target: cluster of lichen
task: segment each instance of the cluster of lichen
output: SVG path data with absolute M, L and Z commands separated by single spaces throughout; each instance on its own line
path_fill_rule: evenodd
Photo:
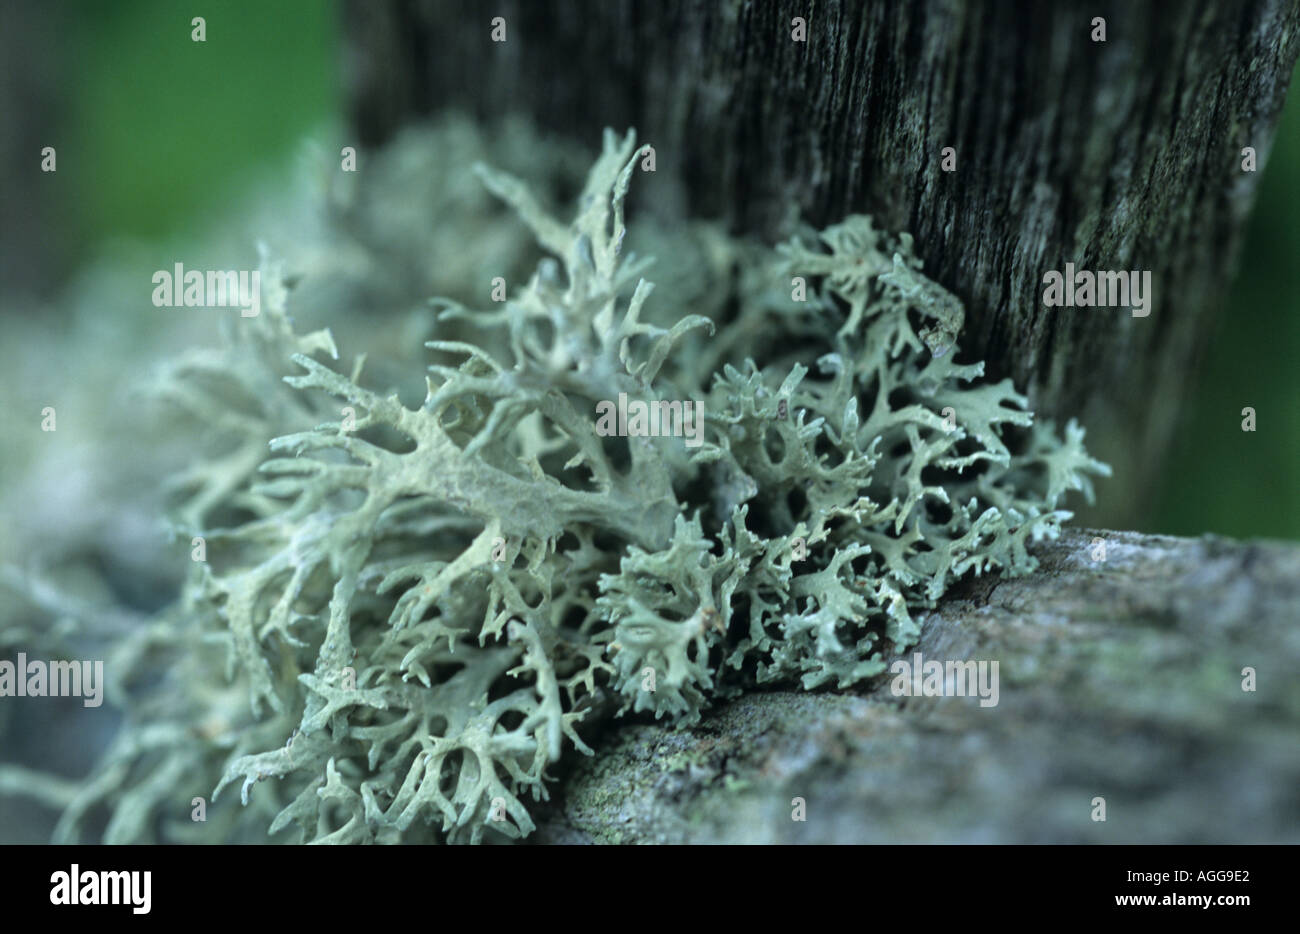
M 136 691 L 119 739 L 61 824 L 66 839 L 94 805 L 110 804 L 109 840 L 151 839 L 171 796 L 218 794 L 208 825 L 186 825 L 176 801 L 162 835 L 181 840 L 244 840 L 292 826 L 315 842 L 477 841 L 493 833 L 516 838 L 534 828 L 523 799 L 546 797 L 546 771 L 569 747 L 591 752 L 580 734 L 610 709 L 694 719 L 711 700 L 766 681 L 847 687 L 870 679 L 919 637 L 917 614 L 963 574 L 1032 569 L 1026 542 L 1056 532 L 1067 489 L 1093 494 L 1087 474 L 1107 471 L 1082 450 L 1082 429 L 1037 423 L 1009 382 L 981 383 L 982 364 L 956 362 L 961 303 L 922 274 L 908 236 L 887 237 L 861 215 L 772 251 L 716 234 L 692 232 L 728 284 L 668 280 L 667 301 L 641 276 L 651 264 L 625 248 L 624 199 L 642 152 L 609 132 L 570 222 L 552 217 L 516 177 L 481 167 L 482 183 L 514 209 L 548 255 L 504 303 L 482 310 L 443 300 L 423 402 L 369 388 L 360 358 L 346 376 L 317 358 L 338 356 L 328 330 L 299 337 L 288 316 L 295 297 L 272 262 L 263 263 L 264 315 L 236 323 L 227 347 L 179 360 L 159 384 L 168 396 L 221 429 L 228 446 L 179 480 L 178 541 L 203 543 L 180 601 L 152 624 L 158 639 L 131 643 L 163 677 Z M 597 403 L 624 395 L 639 400 L 703 400 L 705 443 L 693 449 L 677 437 L 603 437 L 594 430 Z

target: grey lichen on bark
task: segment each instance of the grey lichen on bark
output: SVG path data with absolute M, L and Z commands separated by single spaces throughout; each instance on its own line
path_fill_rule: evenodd
M 602 737 L 597 757 L 577 763 L 539 822 L 533 842 L 673 843 L 684 842 L 1300 843 L 1300 628 L 1300 546 L 1075 530 L 1034 548 L 1042 567 L 1025 579 L 977 579 L 948 597 L 925 619 L 918 651 L 926 659 L 999 661 L 998 704 L 984 707 L 978 697 L 898 697 L 886 673 L 864 692 L 842 694 L 783 691 L 750 694 L 718 707 L 695 726 L 623 725 Z M 791 819 L 796 796 L 805 800 L 806 821 Z M 1094 820 L 1097 796 L 1106 799 L 1106 820 Z M 1247 668 L 1254 669 L 1254 690 L 1245 690 Z
M 875 214 L 882 228 L 913 233 L 927 275 L 959 296 L 968 311 L 961 348 L 1027 392 L 1036 411 L 1087 425 L 1091 450 L 1116 468 L 1091 522 L 1133 526 L 1159 480 L 1183 399 L 1230 281 L 1259 174 L 1242 171 L 1242 148 L 1252 146 L 1263 169 L 1296 60 L 1300 6 L 1293 0 L 1177 3 L 907 0 L 817 4 L 620 0 L 582 6 L 503 0 L 491 10 L 509 23 L 508 41 L 492 44 L 486 14 L 467 0 L 387 7 L 353 0 L 347 8 L 353 50 L 350 95 L 353 124 L 368 145 L 443 107 L 466 108 L 486 117 L 522 110 L 545 128 L 582 140 L 597 126 L 632 126 L 658 153 L 658 174 L 639 189 L 640 208 L 723 218 L 736 230 L 776 240 L 799 218 L 820 227 L 855 212 Z M 924 620 L 920 651 L 928 657 L 999 659 L 1003 680 L 1000 705 L 985 709 L 969 699 L 893 698 L 885 676 L 866 694 L 757 693 L 718 707 L 696 727 L 624 726 L 569 772 L 534 841 L 856 841 L 1297 842 L 1300 698 L 1294 673 L 1300 664 L 1300 550 L 1286 546 L 1161 538 L 1118 532 L 1074 532 L 1039 548 L 1044 567 L 1027 579 L 970 581 Z M 1068 263 L 1089 270 L 1150 270 L 1154 293 L 1147 318 L 1120 308 L 1044 308 L 1043 275 Z M 791 17 L 807 19 L 807 42 L 791 41 Z M 1089 558 L 1094 536 L 1109 543 L 1106 563 Z M 805 798 L 809 820 L 791 821 L 792 797 Z M 1241 690 L 1246 667 L 1258 671 L 1257 691 Z M 1108 801 L 1107 821 L 1092 820 L 1096 796 Z M 941 171 L 941 150 L 955 149 L 955 171 Z M 1105 18 L 1106 41 L 1093 41 L 1095 17 Z
M 640 195 L 648 207 L 671 200 L 672 179 L 684 183 L 685 211 L 727 219 L 736 230 L 777 238 L 797 215 L 819 227 L 856 212 L 873 213 L 885 229 L 912 232 L 929 276 L 956 294 L 970 311 L 961 347 L 997 378 L 1011 375 L 1038 412 L 1086 424 L 1092 449 L 1117 472 L 1091 522 L 1128 527 L 1140 519 L 1178 423 L 1179 406 L 1229 281 L 1259 174 L 1241 171 L 1242 147 L 1253 147 L 1264 166 L 1296 58 L 1300 9 L 1294 0 L 1176 3 L 902 0 L 817 4 L 619 0 L 592 5 L 503 0 L 490 12 L 508 22 L 507 41 L 490 41 L 489 15 L 467 0 L 393 6 L 353 1 L 348 8 L 352 120 L 366 143 L 382 142 L 405 123 L 450 105 L 488 116 L 523 110 L 546 128 L 584 140 L 599 126 L 632 126 L 657 149 L 659 183 Z M 1149 316 L 1138 318 L 1121 308 L 1044 308 L 1042 276 L 1071 262 L 1079 269 L 1151 270 L 1155 296 Z M 807 20 L 807 42 L 792 41 L 794 16 Z M 940 152 L 955 149 L 956 171 L 942 172 Z M 1095 17 L 1105 18 L 1105 42 L 1093 40 Z

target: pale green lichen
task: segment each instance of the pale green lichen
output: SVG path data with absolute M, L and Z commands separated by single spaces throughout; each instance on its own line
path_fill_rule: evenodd
M 534 829 L 524 800 L 546 798 L 547 768 L 570 748 L 591 752 L 576 730 L 615 697 L 620 710 L 686 719 L 751 684 L 798 679 L 806 688 L 852 686 L 873 677 L 919 637 L 918 609 L 932 605 L 959 576 L 996 570 L 1019 575 L 1035 567 L 1026 543 L 1057 531 L 1067 490 L 1093 495 L 1089 475 L 1109 472 L 1082 450 L 1082 429 L 1037 423 L 1009 381 L 982 383 L 983 364 L 956 362 L 963 312 L 957 299 L 923 275 L 908 236 L 888 237 L 861 215 L 771 251 L 699 227 L 688 232 L 706 257 L 669 284 L 674 301 L 655 302 L 645 260 L 625 248 L 624 200 L 641 152 L 609 131 L 570 222 L 552 216 L 517 178 L 483 166 L 482 183 L 516 210 L 549 257 L 493 311 L 440 301 L 439 336 L 421 404 L 367 388 L 360 360 L 346 377 L 313 355 L 338 356 L 328 331 L 297 337 L 287 315 L 293 296 L 268 260 L 263 318 L 238 322 L 225 350 L 191 354 L 161 376 L 160 391 L 230 438 L 228 450 L 180 479 L 177 533 L 206 538 L 207 562 L 198 562 L 178 604 L 151 623 L 164 680 L 133 692 L 126 725 L 96 776 L 67 808 L 59 838 L 70 839 L 93 804 L 113 809 L 106 839 L 246 840 L 296 826 L 298 839 L 339 843 L 483 840 L 485 834 L 518 837 Z M 674 437 L 602 438 L 595 430 L 596 404 L 622 395 L 641 400 L 703 400 L 707 423 L 698 449 Z M 182 820 L 173 795 L 208 794 L 218 794 L 207 826 Z M 735 291 L 718 287 L 707 269 L 734 272 Z

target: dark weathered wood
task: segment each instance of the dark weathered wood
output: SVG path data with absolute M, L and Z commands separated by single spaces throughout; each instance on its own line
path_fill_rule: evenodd
M 633 126 L 657 149 L 659 170 L 684 178 L 691 213 L 727 218 L 735 228 L 777 237 L 796 213 L 819 225 L 860 210 L 876 214 L 887 228 L 913 232 L 928 272 L 969 304 L 963 350 L 1029 390 L 1037 410 L 1062 418 L 1078 416 L 1090 430 L 1090 446 L 1117 469 L 1092 522 L 1135 524 L 1176 424 L 1177 411 L 1231 272 L 1257 176 L 1241 172 L 1241 147 L 1254 146 L 1263 166 L 1297 53 L 1296 0 L 1173 3 L 902 0 L 869 4 L 628 0 L 583 3 L 506 0 L 486 7 L 471 0 L 386 4 L 352 0 L 347 9 L 351 110 L 363 142 L 379 143 L 408 121 L 450 105 L 488 116 L 523 110 L 550 129 L 595 142 L 602 126 Z M 1041 276 L 1070 262 L 1087 269 L 1148 269 L 1156 292 L 1150 316 L 1136 319 L 1123 309 L 1045 309 Z M 490 42 L 490 18 L 507 20 L 507 42 Z M 808 42 L 791 41 L 791 18 L 807 18 Z M 956 172 L 940 172 L 940 149 L 956 148 Z M 1095 16 L 1106 18 L 1106 43 L 1090 39 Z
M 1300 634 L 1300 547 L 1074 530 L 1036 549 L 1043 566 L 1025 579 L 977 579 L 926 617 L 918 650 L 925 659 L 999 661 L 998 704 L 984 708 L 972 697 L 895 697 L 887 675 L 859 694 L 753 693 L 713 710 L 694 728 L 626 724 L 606 731 L 593 758 L 572 763 L 555 800 L 540 817 L 534 842 L 784 842 L 1222 843 L 1300 842 Z M 806 799 L 807 821 L 791 820 L 791 799 Z M 1092 820 L 1096 796 L 1106 798 L 1106 821 Z M 1256 669 L 1256 691 L 1242 690 L 1245 667 Z M 1096 561 L 1095 537 L 1106 542 L 1106 561 Z

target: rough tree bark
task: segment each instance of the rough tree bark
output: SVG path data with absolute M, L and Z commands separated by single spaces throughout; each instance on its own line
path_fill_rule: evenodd
M 873 4 L 643 0 L 568 5 L 502 0 L 488 10 L 469 0 L 376 4 L 353 0 L 347 6 L 351 119 L 363 144 L 380 144 L 404 124 L 451 106 L 489 117 L 522 110 L 548 129 L 594 142 L 602 126 L 634 126 L 687 196 L 686 210 L 771 239 L 784 235 L 796 216 L 820 226 L 859 211 L 913 234 L 928 273 L 967 303 L 963 351 L 1027 390 L 1037 411 L 1087 425 L 1090 448 L 1117 469 L 1092 522 L 1135 525 L 1177 423 L 1178 403 L 1229 281 L 1258 175 L 1242 171 L 1242 148 L 1253 147 L 1263 168 L 1298 52 L 1296 0 L 1173 3 L 897 0 Z M 1300 637 L 1300 548 L 1074 531 L 1038 549 L 1044 567 L 1028 579 L 968 581 L 924 621 L 924 658 L 998 660 L 1000 704 L 986 709 L 970 698 L 895 698 L 885 677 L 855 695 L 760 692 L 719 707 L 692 729 L 630 724 L 610 729 L 595 758 L 567 765 L 556 800 L 542 812 L 536 841 L 714 841 L 1297 842 L 1300 823 Z M 1041 277 L 1070 263 L 1081 269 L 1151 270 L 1154 290 L 1148 318 L 1115 308 L 1045 309 Z M 506 18 L 507 41 L 490 41 L 491 17 Z M 807 43 L 791 41 L 792 17 L 807 19 Z M 791 821 L 792 798 L 807 800 L 807 821 Z M 956 171 L 939 168 L 944 146 L 956 150 Z M 1093 560 L 1093 538 L 1107 541 L 1106 561 Z M 1107 821 L 1093 821 L 1096 797 L 1106 798 Z M 1094 17 L 1105 17 L 1105 42 L 1093 41 Z M 1243 690 L 1243 668 L 1255 669 L 1256 691 Z
M 1138 521 L 1177 421 L 1178 404 L 1227 285 L 1258 175 L 1241 171 L 1242 147 L 1253 147 L 1264 165 L 1298 51 L 1296 0 L 1199 1 L 1174 3 L 905 0 L 871 3 L 741 2 L 737 0 L 607 0 L 598 4 L 503 0 L 489 8 L 469 0 L 347 5 L 349 95 L 353 122 L 363 143 L 378 144 L 405 123 L 450 105 L 488 116 L 522 110 L 549 129 L 595 142 L 602 126 L 633 127 L 657 149 L 658 166 L 683 180 L 692 214 L 725 218 L 738 230 L 778 237 L 796 214 L 819 226 L 854 212 L 874 213 L 888 229 L 913 232 L 929 274 L 968 303 L 964 352 L 1028 391 L 1037 412 L 1079 418 L 1090 430 L 1090 447 L 1117 469 L 1101 508 L 1085 516 L 1093 523 L 1130 525 Z M 1079 269 L 1151 270 L 1154 296 L 1149 317 L 1139 318 L 1122 309 L 1046 309 L 1041 276 L 1069 262 Z M 948 145 L 956 150 L 956 171 L 940 171 L 940 151 Z M 491 42 L 490 19 L 506 19 L 506 42 Z M 794 16 L 807 20 L 807 42 L 791 41 Z M 1093 41 L 1093 18 L 1105 17 L 1106 42 Z

